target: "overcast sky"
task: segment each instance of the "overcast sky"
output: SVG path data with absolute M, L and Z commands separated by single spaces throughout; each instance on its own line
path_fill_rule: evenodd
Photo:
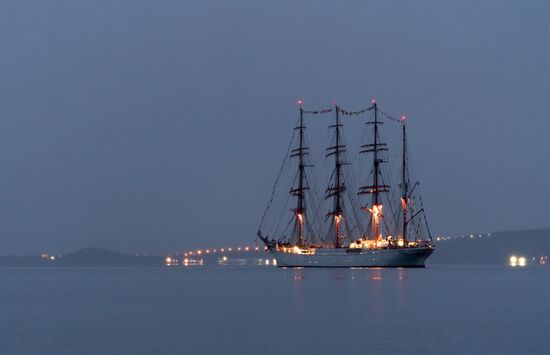
M 255 233 L 297 116 L 296 99 L 303 98 L 306 107 L 325 107 L 334 99 L 349 109 L 361 108 L 375 96 L 385 112 L 408 115 L 411 153 L 415 174 L 420 180 L 433 234 L 454 234 L 549 226 L 550 170 L 550 2 L 546 1 L 168 1 L 13 1 L 0 1 L 0 254 L 61 253 L 88 246 L 106 247 L 128 252 L 161 252 L 254 243 Z

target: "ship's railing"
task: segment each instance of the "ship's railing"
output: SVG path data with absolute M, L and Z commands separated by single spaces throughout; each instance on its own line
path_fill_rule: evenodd
M 308 255 L 314 255 L 315 253 L 315 249 L 309 248 L 303 248 L 296 246 L 287 246 L 277 245 L 277 251 L 279 251 L 285 253 L 299 254 Z

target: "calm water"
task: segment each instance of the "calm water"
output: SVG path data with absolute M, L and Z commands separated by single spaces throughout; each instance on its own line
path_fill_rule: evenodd
M 434 267 L 423 269 L 281 269 L 270 267 L 226 267 L 119 268 L 0 268 L 0 353 L 5 354 L 352 354 L 379 353 L 412 354 L 445 353 L 455 354 L 490 353 L 550 353 L 550 279 L 547 267 L 532 267 L 514 269 L 503 267 Z

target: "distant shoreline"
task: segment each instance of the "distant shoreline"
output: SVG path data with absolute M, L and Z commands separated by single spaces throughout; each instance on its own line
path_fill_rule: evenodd
M 452 238 L 436 238 L 436 251 L 428 260 L 427 265 L 506 265 L 511 256 L 525 257 L 529 264 L 539 264 L 543 258 L 550 256 L 550 228 L 498 232 L 485 234 L 466 235 Z M 127 254 L 103 248 L 85 248 L 77 251 L 61 255 L 50 255 L 46 254 L 38 255 L 16 256 L 8 255 L 0 256 L 0 267 L 75 267 L 152 266 L 163 266 L 167 264 L 166 260 L 171 259 L 170 265 L 184 265 L 184 256 L 177 254 L 158 255 L 152 256 Z M 224 253 L 230 260 L 252 260 L 264 258 L 266 254 L 262 251 L 258 252 L 253 251 L 247 252 Z M 210 265 L 218 263 L 218 259 L 225 255 L 220 254 L 189 257 L 189 265 Z

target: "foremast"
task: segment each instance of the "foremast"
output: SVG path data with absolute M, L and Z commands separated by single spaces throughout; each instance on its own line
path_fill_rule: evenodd
M 309 148 L 304 146 L 304 138 L 305 128 L 303 118 L 302 100 L 298 100 L 299 110 L 299 126 L 295 127 L 294 129 L 299 131 L 298 147 L 291 151 L 290 157 L 298 157 L 298 186 L 291 189 L 290 193 L 297 197 L 296 204 L 296 208 L 294 209 L 295 217 L 295 225 L 297 226 L 298 234 L 298 246 L 304 246 L 304 230 L 305 198 L 305 191 L 307 188 L 305 178 L 305 156 L 308 152 Z
M 345 150 L 345 146 L 342 142 L 340 131 L 341 125 L 339 117 L 339 111 L 335 103 L 335 124 L 328 127 L 335 129 L 335 145 L 326 149 L 326 157 L 334 156 L 334 169 L 333 180 L 326 190 L 326 199 L 331 198 L 333 199 L 333 209 L 328 214 L 332 217 L 334 225 L 334 248 L 340 248 L 340 226 L 343 216 L 342 195 L 346 190 L 346 188 L 342 173 L 342 167 L 345 163 L 341 159 L 341 155 Z
M 387 162 L 381 158 L 381 152 L 388 150 L 386 143 L 380 142 L 379 131 L 379 126 L 384 123 L 378 120 L 378 114 L 379 112 L 376 100 L 372 99 L 372 108 L 374 111 L 374 120 L 367 122 L 368 125 L 372 125 L 374 134 L 373 143 L 362 145 L 360 153 L 373 153 L 373 168 L 372 181 L 371 185 L 363 186 L 359 188 L 359 195 L 366 194 L 372 194 L 371 208 L 366 207 L 365 210 L 369 212 L 371 216 L 372 234 L 372 238 L 376 240 L 380 238 L 379 225 L 380 222 L 383 217 L 383 205 L 381 202 L 381 194 L 384 193 L 389 192 L 389 186 L 383 183 L 383 179 L 381 177 L 381 164 Z

